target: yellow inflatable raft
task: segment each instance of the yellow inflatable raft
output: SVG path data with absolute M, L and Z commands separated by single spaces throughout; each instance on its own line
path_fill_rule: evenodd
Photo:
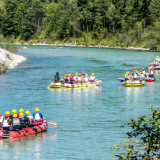
M 67 83 L 58 82 L 54 83 L 54 82 L 50 84 L 51 85 L 47 87 L 50 88 L 78 88 L 87 87 L 91 87 L 98 86 L 101 81 L 99 80 L 98 80 L 94 82 L 79 83 L 73 83 L 75 84 Z
M 145 85 L 145 81 L 143 80 L 144 81 L 134 80 L 126 80 L 128 81 L 124 81 L 123 84 L 124 87 L 140 87 Z

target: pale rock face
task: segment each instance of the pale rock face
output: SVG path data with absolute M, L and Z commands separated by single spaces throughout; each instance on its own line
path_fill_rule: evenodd
M 22 56 L 15 54 L 9 52 L 1 48 L 0 49 L 0 63 L 5 63 L 9 70 L 10 69 L 11 69 L 15 67 L 19 64 L 26 60 L 26 58 Z

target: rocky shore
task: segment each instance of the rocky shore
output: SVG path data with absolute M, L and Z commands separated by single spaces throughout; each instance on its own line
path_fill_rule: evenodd
M 26 58 L 22 56 L 12 53 L 9 52 L 1 48 L 0 49 L 0 74 L 5 73 L 6 71 L 15 67 L 19 64 L 26 60 Z
M 27 42 L 23 43 L 24 47 L 25 45 L 38 46 L 50 46 L 65 47 L 82 47 L 97 48 L 103 48 L 118 49 L 132 50 L 147 51 L 158 51 L 156 50 L 151 50 L 150 48 L 134 47 L 130 47 L 114 46 L 98 45 L 82 45 L 76 44 L 76 41 L 73 45 L 73 43 L 66 43 L 62 44 L 56 43 L 51 44 L 41 43 L 25 43 Z M 18 45 L 22 45 L 21 43 L 17 42 L 14 44 Z

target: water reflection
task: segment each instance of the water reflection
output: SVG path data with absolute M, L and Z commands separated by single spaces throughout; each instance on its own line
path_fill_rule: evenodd
M 33 156 L 37 158 L 40 158 L 42 155 L 43 147 L 42 143 L 48 141 L 54 143 L 56 142 L 57 138 L 57 132 L 52 132 L 50 133 L 44 132 L 40 133 L 36 134 L 38 135 L 31 135 L 24 137 L 14 139 L 4 139 L 0 140 L 0 150 L 2 151 L 7 150 L 9 149 L 14 151 L 8 152 L 3 152 L 3 157 L 5 157 L 7 159 L 15 159 L 19 157 L 20 156 L 24 157 L 24 155 L 21 154 L 25 152 L 26 158 L 31 158 Z

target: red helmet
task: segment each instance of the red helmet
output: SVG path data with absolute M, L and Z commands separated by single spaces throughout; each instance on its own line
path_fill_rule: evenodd
M 85 73 L 81 74 L 84 75 L 85 75 Z
M 135 71 L 137 68 L 134 68 Z
M 135 70 L 132 71 L 135 72 Z
M 78 74 L 78 76 L 81 76 L 81 74 Z
M 144 70 L 144 68 L 141 69 Z
M 5 118 L 8 118 L 9 116 L 9 114 L 5 114 Z
M 72 77 L 74 77 L 74 74 L 72 74 Z

